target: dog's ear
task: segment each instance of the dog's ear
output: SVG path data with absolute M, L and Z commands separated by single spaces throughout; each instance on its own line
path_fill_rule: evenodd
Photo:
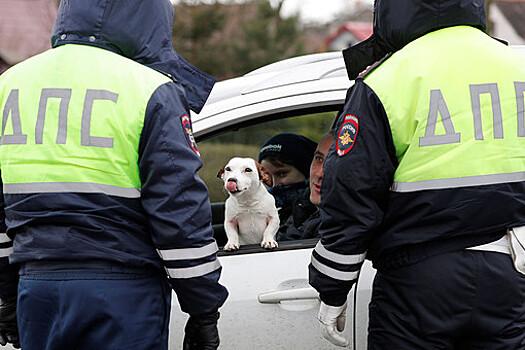
M 270 172 L 261 165 L 260 163 L 256 162 L 255 161 L 258 171 L 259 175 L 259 179 L 268 187 L 272 187 L 273 185 L 273 179 Z
M 221 168 L 217 174 L 217 178 L 221 179 L 222 181 L 225 170 L 223 166 L 222 170 Z

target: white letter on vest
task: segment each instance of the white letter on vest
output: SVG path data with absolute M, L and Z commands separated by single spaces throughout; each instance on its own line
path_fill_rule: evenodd
M 47 107 L 47 102 L 49 98 L 59 98 L 61 99 L 60 103 L 58 121 L 58 129 L 56 141 L 57 144 L 65 144 L 67 136 L 67 120 L 68 108 L 71 96 L 71 89 L 64 89 L 44 88 L 41 93 L 38 110 L 37 120 L 35 128 L 35 144 L 42 144 L 45 120 L 45 116 Z
M 482 123 L 482 115 L 481 110 L 480 95 L 484 93 L 490 93 L 492 103 L 493 125 L 493 131 L 494 139 L 502 139 L 503 137 L 502 113 L 497 83 L 488 83 L 486 84 L 476 84 L 470 85 L 471 102 L 474 119 L 475 136 L 476 140 L 482 140 L 484 139 Z
M 90 135 L 91 121 L 91 117 L 94 100 L 109 100 L 116 103 L 118 98 L 118 94 L 104 90 L 93 90 L 87 89 L 83 109 L 81 131 L 81 146 L 91 146 L 109 148 L 113 148 L 113 138 L 105 137 L 96 137 Z
M 20 117 L 19 102 L 19 89 L 12 89 L 8 97 L 3 111 L 2 126 L 2 130 L 0 143 L 1 145 L 14 144 L 27 144 L 27 134 L 22 134 L 21 121 Z M 7 125 L 7 121 L 11 111 L 11 120 L 12 124 L 13 134 L 9 135 L 5 135 L 5 130 Z
M 452 122 L 450 114 L 442 93 L 440 89 L 430 91 L 430 102 L 427 123 L 424 137 L 420 137 L 419 142 L 419 147 L 456 143 L 460 142 L 461 133 L 456 133 Z M 438 114 L 441 114 L 441 120 L 445 130 L 446 134 L 442 135 L 435 135 L 435 131 L 437 122 Z

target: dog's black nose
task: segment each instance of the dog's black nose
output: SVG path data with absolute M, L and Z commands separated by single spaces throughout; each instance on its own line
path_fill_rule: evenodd
M 227 182 L 233 182 L 237 183 L 237 179 L 233 178 L 229 178 L 228 177 Z

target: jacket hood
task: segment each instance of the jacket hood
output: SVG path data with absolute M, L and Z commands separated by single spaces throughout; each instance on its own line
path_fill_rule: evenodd
M 360 72 L 389 53 L 399 50 L 412 41 L 434 30 L 461 25 L 469 25 L 485 31 L 486 23 L 484 0 L 375 0 L 374 7 L 374 24 L 373 33 L 370 38 L 343 51 L 348 72 L 351 79 L 355 79 Z
M 52 34 L 51 42 L 53 47 L 71 43 L 88 45 L 107 49 L 147 66 L 160 72 L 179 82 L 183 86 L 190 109 L 197 113 L 201 110 L 209 95 L 216 79 L 199 70 L 181 57 L 173 48 L 171 39 L 174 14 L 174 10 L 169 0 L 62 0 L 59 7 Z
M 434 30 L 452 26 L 465 25 L 473 26 L 485 31 L 486 23 L 484 4 L 484 0 L 376 0 L 374 6 L 375 19 L 374 24 L 374 34 L 386 42 L 391 49 L 395 51 L 400 49 L 410 42 L 425 34 Z

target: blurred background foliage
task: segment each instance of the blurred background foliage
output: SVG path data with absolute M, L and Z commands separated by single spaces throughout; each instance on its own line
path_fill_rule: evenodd
M 308 25 L 302 22 L 298 15 L 283 17 L 281 9 L 285 0 L 273 1 L 273 7 L 269 0 L 247 0 L 242 2 L 231 0 L 180 0 L 174 5 L 175 17 L 173 32 L 173 46 L 184 57 L 197 67 L 221 80 L 245 74 L 257 68 L 283 59 L 305 54 L 324 51 L 323 41 L 342 24 L 350 20 L 372 21 L 371 9 L 365 8 L 361 11 L 348 12 L 344 11 L 331 22 Z M 489 10 L 492 0 L 486 0 L 485 5 L 488 19 L 490 14 Z M 491 32 L 493 23 L 487 20 L 487 33 Z
M 224 79 L 245 74 L 252 70 L 276 61 L 306 53 L 299 18 L 295 16 L 284 18 L 281 15 L 282 0 L 277 7 L 272 7 L 268 0 L 254 0 L 241 3 L 227 3 L 195 1 L 182 1 L 175 5 L 175 20 L 173 30 L 173 47 L 185 58 L 200 69 L 220 79 Z

